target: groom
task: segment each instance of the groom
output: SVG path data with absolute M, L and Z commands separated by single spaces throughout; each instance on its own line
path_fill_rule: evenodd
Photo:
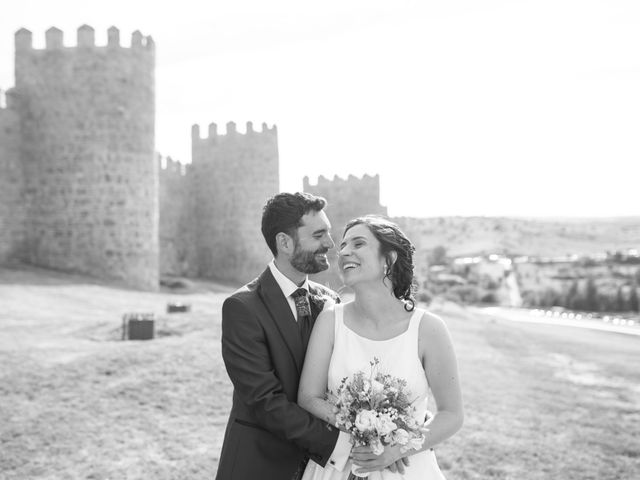
M 326 301 L 340 301 L 334 292 L 308 279 L 307 275 L 328 269 L 327 251 L 335 245 L 330 236 L 330 223 L 323 209 L 327 204 L 323 198 L 304 193 L 281 193 L 269 199 L 263 210 L 262 233 L 274 257 L 262 274 L 226 299 L 222 309 L 222 354 L 227 371 L 234 387 L 233 400 L 218 467 L 216 480 L 248 480 L 253 479 L 294 480 L 300 477 L 309 458 L 322 466 L 328 465 L 343 471 L 351 449 L 348 436 L 299 407 L 296 402 L 300 375 L 312 326 Z

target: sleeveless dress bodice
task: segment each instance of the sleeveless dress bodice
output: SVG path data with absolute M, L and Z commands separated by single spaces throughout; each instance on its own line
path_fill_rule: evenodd
M 424 370 L 420 361 L 418 349 L 418 331 L 423 311 L 416 309 L 410 319 L 408 328 L 402 333 L 390 339 L 384 340 L 373 340 L 360 336 L 344 324 L 343 311 L 342 305 L 337 305 L 335 311 L 334 348 L 330 363 L 328 377 L 328 386 L 330 391 L 336 392 L 341 380 L 352 375 L 358 371 L 369 372 L 371 368 L 370 363 L 376 357 L 380 362 L 377 368 L 381 372 L 403 379 L 407 381 L 407 388 L 410 393 L 409 398 L 413 400 L 417 418 L 422 423 L 426 411 L 429 388 Z
M 411 316 L 408 328 L 402 333 L 390 339 L 384 340 L 374 340 L 361 336 L 345 325 L 343 315 L 344 304 L 337 304 L 334 308 L 335 314 L 334 345 L 328 372 L 328 389 L 335 393 L 343 378 L 351 376 L 359 371 L 369 372 L 371 368 L 370 362 L 376 358 L 380 361 L 377 367 L 380 372 L 389 374 L 406 380 L 410 398 L 415 409 L 416 420 L 421 424 L 426 416 L 429 391 L 429 387 L 423 367 L 420 360 L 418 342 L 420 323 L 425 311 L 416 308 Z M 403 476 L 386 470 L 369 474 L 369 480 L 443 480 L 444 478 L 438 467 L 433 450 L 428 450 L 410 456 L 410 465 Z M 329 467 L 323 468 L 310 460 L 302 480 L 342 480 L 348 477 L 350 470 L 350 465 L 341 472 Z

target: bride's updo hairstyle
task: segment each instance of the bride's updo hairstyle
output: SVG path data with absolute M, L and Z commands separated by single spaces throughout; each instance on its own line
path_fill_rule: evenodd
M 365 225 L 380 243 L 380 254 L 385 257 L 387 269 L 384 278 L 391 281 L 395 297 L 405 302 L 404 308 L 408 311 L 413 311 L 415 307 L 415 297 L 416 287 L 414 273 L 413 255 L 416 248 L 396 224 L 383 217 L 375 215 L 368 215 L 350 220 L 345 227 L 343 237 L 349 229 L 357 225 Z M 397 255 L 395 262 L 391 253 L 395 251 Z

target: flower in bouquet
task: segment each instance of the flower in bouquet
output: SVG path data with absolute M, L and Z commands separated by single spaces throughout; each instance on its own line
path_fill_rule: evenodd
M 329 398 L 337 409 L 336 418 L 336 425 L 349 433 L 355 446 L 369 446 L 375 454 L 381 455 L 387 445 L 399 445 L 402 453 L 412 449 L 420 449 L 425 439 L 422 426 L 415 420 L 415 412 L 405 380 L 379 371 L 379 360 L 375 357 L 370 363 L 370 372 L 360 371 L 342 380 L 336 392 L 329 392 Z

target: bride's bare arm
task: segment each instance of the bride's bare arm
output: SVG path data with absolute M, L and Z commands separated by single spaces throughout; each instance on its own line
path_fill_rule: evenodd
M 464 416 L 461 390 L 456 356 L 449 332 L 443 320 L 439 317 L 426 311 L 421 322 L 419 339 L 423 365 L 437 408 L 436 414 L 428 426 L 428 431 L 426 435 L 425 448 L 430 448 L 440 443 L 450 437 L 462 427 Z
M 334 336 L 334 311 L 332 307 L 322 312 L 316 320 L 309 342 L 298 391 L 298 404 L 307 411 L 335 426 L 335 416 L 332 405 L 326 399 L 329 364 L 333 350 Z

